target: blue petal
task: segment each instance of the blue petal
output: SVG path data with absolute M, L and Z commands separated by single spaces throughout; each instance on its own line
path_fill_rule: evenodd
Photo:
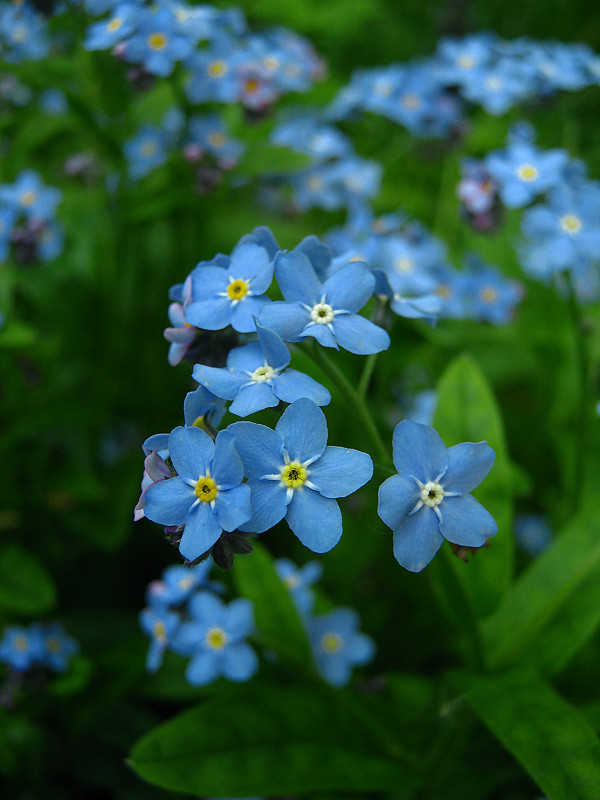
M 185 558 L 191 561 L 196 559 L 212 547 L 219 538 L 222 532 L 222 528 L 217 520 L 216 515 L 209 504 L 201 502 L 189 513 L 179 545 L 179 551 Z
M 328 654 L 320 654 L 318 658 L 318 665 L 325 680 L 331 685 L 337 687 L 345 686 L 350 680 L 352 668 L 351 664 L 337 654 L 330 655 Z
M 233 531 L 251 518 L 251 496 L 250 487 L 246 484 L 242 484 L 232 489 L 220 492 L 217 496 L 215 506 L 216 517 L 221 527 L 227 531 Z
M 375 286 L 375 277 L 364 263 L 358 262 L 351 262 L 336 272 L 325 282 L 324 289 L 326 296 L 326 301 L 334 310 L 343 309 L 355 314 L 367 303 L 373 293 Z
M 208 651 L 201 651 L 196 654 L 189 663 L 185 673 L 187 681 L 194 686 L 204 685 L 213 681 L 221 674 L 220 664 L 221 660 L 218 654 Z
M 323 288 L 307 256 L 303 253 L 296 251 L 292 251 L 276 258 L 275 275 L 285 300 L 289 303 L 301 303 L 312 306 L 320 302 L 323 292 Z
M 413 476 L 423 482 L 433 480 L 438 477 L 447 466 L 447 450 L 438 433 L 431 427 L 405 419 L 395 427 L 393 438 L 393 461 L 399 474 L 406 476 Z
M 360 451 L 345 448 L 328 446 L 320 458 L 310 467 L 309 479 L 323 496 L 333 498 L 344 497 L 354 492 L 370 480 L 373 473 L 373 462 L 369 455 Z
M 290 527 L 301 543 L 316 553 L 324 553 L 330 551 L 340 540 L 342 533 L 342 516 L 337 502 L 333 499 L 324 497 L 313 490 L 304 488 L 294 491 L 293 497 L 289 505 L 286 519 Z
M 326 446 L 328 433 L 325 415 L 313 401 L 306 398 L 301 398 L 288 407 L 276 425 L 275 431 L 284 440 L 286 449 L 291 461 L 298 461 L 302 463 L 309 459 L 322 454 Z
M 247 484 L 251 490 L 251 507 L 252 515 L 249 521 L 239 526 L 241 531 L 261 533 L 271 528 L 283 519 L 287 511 L 286 498 L 286 489 L 280 486 L 279 482 L 268 480 L 251 479 Z
M 372 660 L 376 651 L 375 645 L 372 639 L 364 634 L 360 633 L 356 633 L 350 640 L 347 647 L 348 655 L 354 664 L 365 664 Z
M 240 643 L 226 647 L 223 653 L 223 674 L 231 681 L 241 682 L 249 680 L 256 672 L 258 668 L 258 658 L 254 650 L 246 643 Z
M 200 591 L 193 595 L 189 602 L 188 606 L 191 617 L 198 622 L 205 623 L 210 626 L 222 626 L 226 616 L 226 608 L 223 602 L 214 594 L 208 591 Z M 195 625 L 196 629 L 200 629 L 198 625 Z
M 232 601 L 225 609 L 226 615 L 224 625 L 228 636 L 230 640 L 239 641 L 247 636 L 251 635 L 255 629 L 253 605 L 249 600 L 243 598 L 239 598 Z
M 378 514 L 385 524 L 393 530 L 397 530 L 405 516 L 417 505 L 420 493 L 416 482 L 411 478 L 398 475 L 394 475 L 386 480 L 379 488 Z
M 440 525 L 440 531 L 447 540 L 455 544 L 470 547 L 479 547 L 485 544 L 486 540 L 497 533 L 497 524 L 489 512 L 474 498 L 470 494 L 458 497 L 446 497 L 439 506 L 443 521 Z
M 231 320 L 231 301 L 225 297 L 216 296 L 208 299 L 192 303 L 186 307 L 185 311 L 186 321 L 190 324 L 205 330 L 219 330 L 228 326 Z
M 266 295 L 262 294 L 257 296 L 247 296 L 240 301 L 231 309 L 231 325 L 237 331 L 243 333 L 255 332 L 255 319 L 259 314 L 262 308 L 271 303 L 270 299 Z
M 264 355 L 261 347 L 259 343 L 255 341 L 245 345 L 234 348 L 230 351 L 227 357 L 227 365 L 228 369 L 240 371 L 254 372 L 259 367 L 264 365 Z
M 183 622 L 180 626 L 169 643 L 170 649 L 177 653 L 184 655 L 190 655 L 199 649 L 203 644 L 205 636 L 205 632 L 194 622 Z
M 444 539 L 440 532 L 438 519 L 433 510 L 429 508 L 423 508 L 412 516 L 406 516 L 402 521 L 399 528 L 394 531 L 393 544 L 394 555 L 399 564 L 411 572 L 420 572 L 428 564 L 438 551 Z
M 386 331 L 360 315 L 352 314 L 336 315 L 332 324 L 337 342 L 339 346 L 353 353 L 362 355 L 378 353 L 388 348 L 390 343 L 390 338 Z
M 237 246 L 232 253 L 231 261 L 228 270 L 229 276 L 234 279 L 241 279 L 250 284 L 253 294 L 263 294 L 270 286 L 273 274 L 273 265 L 272 260 L 265 249 L 255 244 L 245 243 Z
M 226 428 L 235 435 L 235 447 L 244 465 L 245 475 L 249 478 L 259 478 L 265 475 L 278 474 L 284 463 L 284 459 L 282 453 L 284 445 L 282 438 L 276 432 L 265 426 L 250 422 L 236 422 Z
M 228 429 L 218 432 L 215 442 L 215 453 L 211 468 L 211 474 L 217 483 L 225 489 L 230 489 L 237 486 L 242 482 L 244 475 L 244 470 L 242 461 L 235 447 L 235 435 Z
M 237 395 L 241 387 L 249 380 L 248 376 L 241 372 L 223 368 L 217 368 L 196 364 L 194 367 L 192 376 L 199 384 L 207 389 L 216 396 L 228 400 L 233 400 Z
M 285 341 L 296 342 L 301 340 L 301 334 L 308 322 L 310 322 L 310 313 L 300 305 L 296 303 L 275 302 L 262 307 L 259 318 L 259 323 L 265 327 L 277 332 Z
M 332 253 L 331 248 L 323 243 L 315 236 L 311 234 L 303 239 L 296 247 L 295 250 L 304 253 L 309 259 L 319 279 L 323 279 L 332 260 Z
M 177 472 L 181 477 L 196 480 L 201 476 L 205 475 L 214 457 L 214 443 L 208 434 L 199 428 L 193 427 L 178 427 L 173 430 L 169 437 L 169 453 L 173 464 Z
M 272 381 L 274 393 L 279 399 L 287 403 L 292 403 L 296 400 L 304 397 L 310 399 L 320 406 L 328 405 L 331 400 L 331 396 L 328 390 L 308 375 L 293 369 L 287 369 L 286 371 L 275 377 Z
M 193 489 L 179 478 L 171 478 L 156 483 L 148 488 L 144 496 L 145 502 L 144 510 L 146 517 L 152 521 L 164 525 L 179 525 L 185 523 L 190 507 L 196 498 Z
M 264 355 L 264 362 L 275 369 L 281 369 L 288 366 L 290 362 L 290 354 L 288 349 L 281 338 L 275 331 L 263 326 L 257 321 L 256 328 L 259 343 Z
M 156 434 L 147 438 L 142 445 L 142 448 L 145 455 L 149 455 L 153 451 L 168 450 L 168 444 L 169 434 Z
M 200 298 L 206 298 L 219 292 L 226 292 L 229 282 L 228 274 L 226 269 L 215 266 L 205 266 L 201 269 L 195 270 L 192 274 L 192 298 L 196 301 Z
M 270 407 L 274 407 L 278 405 L 279 401 L 275 394 L 272 386 L 265 382 L 254 382 L 241 389 L 236 398 L 229 408 L 230 412 L 241 417 L 245 417 L 260 410 Z
M 313 337 L 323 346 L 339 349 L 336 338 L 328 324 L 311 324 L 306 326 L 302 332 L 301 340 L 307 337 Z
M 495 451 L 485 442 L 474 443 L 466 442 L 449 448 L 447 452 L 448 462 L 448 469 L 443 480 L 443 485 L 446 491 L 458 492 L 462 494 L 467 494 L 474 490 L 490 472 L 495 460 Z

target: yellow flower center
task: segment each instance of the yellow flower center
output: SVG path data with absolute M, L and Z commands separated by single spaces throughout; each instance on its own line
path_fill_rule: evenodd
M 567 214 L 562 216 L 560 220 L 560 224 L 563 230 L 568 233 L 573 235 L 579 233 L 582 227 L 582 222 L 576 215 L 572 214 Z
M 28 33 L 26 27 L 19 26 L 13 30 L 12 37 L 14 41 L 18 42 L 22 42 L 26 40 Z
M 218 493 L 217 483 L 211 478 L 206 476 L 200 478 L 197 482 L 194 490 L 196 495 L 201 502 L 208 503 L 213 501 Z
M 220 77 L 224 75 L 227 69 L 226 62 L 218 60 L 212 62 L 208 65 L 207 70 L 208 74 L 212 77 Z
M 156 621 L 153 626 L 153 631 L 154 635 L 158 640 L 162 642 L 166 641 L 166 629 L 165 624 L 161 621 Z
M 227 289 L 227 293 L 230 299 L 234 301 L 238 301 L 245 297 L 249 289 L 248 285 L 245 281 L 237 279 L 231 282 Z
M 524 181 L 531 181 L 536 180 L 539 176 L 539 172 L 537 168 L 533 165 L 529 164 L 523 164 L 518 168 L 517 173 L 519 178 Z
M 178 580 L 178 586 L 181 590 L 185 591 L 193 587 L 194 583 L 194 577 L 186 577 Z
M 210 144 L 214 147 L 218 148 L 223 147 L 226 142 L 227 142 L 227 138 L 224 134 L 219 132 L 216 132 L 209 135 L 208 140 Z
M 254 78 L 249 78 L 244 83 L 244 88 L 247 93 L 252 94 L 256 92 L 260 88 L 260 84 L 258 80 Z
M 17 650 L 22 652 L 28 649 L 28 639 L 24 636 L 18 636 L 14 641 L 14 646 Z
M 443 299 L 447 299 L 451 295 L 451 291 L 449 285 L 441 284 L 436 288 L 435 292 L 439 297 Z
M 342 645 L 342 639 L 338 634 L 334 633 L 327 633 L 322 636 L 321 641 L 321 646 L 323 650 L 328 654 L 333 654 L 337 652 L 341 649 Z
M 46 640 L 46 646 L 49 651 L 53 653 L 58 653 L 60 650 L 60 641 L 55 637 L 51 637 Z
M 298 488 L 304 484 L 308 475 L 307 470 L 298 462 L 293 461 L 286 465 L 281 472 L 281 480 L 284 485 L 290 488 Z
M 29 190 L 24 192 L 20 197 L 21 203 L 25 206 L 31 206 L 36 200 L 36 195 L 33 191 Z
M 498 294 L 496 290 L 492 288 L 486 288 L 481 291 L 480 295 L 483 301 L 487 303 L 492 303 L 496 301 L 498 297 Z
M 220 650 L 224 648 L 227 642 L 227 634 L 220 628 L 215 627 L 209 630 L 206 635 L 206 642 L 209 647 L 213 649 Z
M 147 41 L 150 48 L 157 51 L 163 50 L 166 46 L 168 42 L 167 36 L 164 33 L 158 32 L 150 35 Z
M 122 18 L 115 18 L 107 23 L 107 28 L 109 32 L 113 32 L 117 30 L 122 26 L 123 22 Z

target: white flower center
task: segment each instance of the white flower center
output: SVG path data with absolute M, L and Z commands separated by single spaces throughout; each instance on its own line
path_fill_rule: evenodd
M 271 379 L 276 376 L 276 372 L 270 365 L 266 365 L 258 368 L 251 374 L 251 380 L 256 383 L 261 382 L 265 382 Z
M 440 484 L 433 481 L 429 481 L 422 486 L 420 494 L 420 499 L 423 504 L 429 507 L 434 507 L 440 505 L 444 498 L 444 489 Z
M 579 217 L 573 214 L 564 214 L 560 219 L 560 224 L 562 229 L 569 234 L 574 235 L 579 233 L 582 227 L 582 223 Z
M 333 322 L 335 314 L 333 308 L 326 303 L 318 303 L 310 310 L 310 315 L 313 322 L 319 324 L 328 324 Z
M 518 176 L 521 180 L 529 182 L 535 180 L 539 177 L 539 173 L 538 168 L 531 164 L 523 164 L 518 168 L 517 172 Z

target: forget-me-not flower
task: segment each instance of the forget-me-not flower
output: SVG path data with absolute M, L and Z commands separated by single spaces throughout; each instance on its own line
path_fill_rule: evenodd
M 290 528 L 305 546 L 317 553 L 327 552 L 337 544 L 342 534 L 341 512 L 335 498 L 344 497 L 356 491 L 372 477 L 373 464 L 369 454 L 347 448 L 327 446 L 327 426 L 324 414 L 313 401 L 303 398 L 292 403 L 281 417 L 274 430 L 251 422 L 237 422 L 227 428 L 235 435 L 235 446 L 242 460 L 251 491 L 252 513 L 250 520 L 239 526 L 241 530 L 258 533 L 266 531 L 285 518 Z
M 302 397 L 308 397 L 318 405 L 327 405 L 331 399 L 330 392 L 309 376 L 294 369 L 287 369 L 290 359 L 289 350 L 277 333 L 261 326 L 257 321 L 256 326 L 258 341 L 231 350 L 228 356 L 226 370 L 196 364 L 193 371 L 193 379 L 218 396 L 232 401 L 229 411 L 243 417 L 265 408 L 277 406 L 280 401 L 291 403 Z
M 234 435 L 228 430 L 220 431 L 214 443 L 207 433 L 196 427 L 178 427 L 170 435 L 168 441 L 169 456 L 177 473 L 176 477 L 161 480 L 148 488 L 145 495 L 145 515 L 151 520 L 166 526 L 186 525 L 178 549 L 186 559 L 193 561 L 211 548 L 219 538 L 224 530 L 232 532 L 251 517 L 249 486 L 242 484 L 243 467 L 234 445 Z
M 302 567 L 297 567 L 291 560 L 284 558 L 275 560 L 275 570 L 289 591 L 295 606 L 301 614 L 306 615 L 312 612 L 314 601 L 314 595 L 310 587 L 322 576 L 322 565 L 316 561 L 310 561 Z
M 378 512 L 381 518 L 394 532 L 394 554 L 397 561 L 410 572 L 419 572 L 431 561 L 445 539 L 454 544 L 469 547 L 480 547 L 497 532 L 497 526 L 492 516 L 470 494 L 488 474 L 495 460 L 495 453 L 486 442 L 462 443 L 447 449 L 439 435 L 433 428 L 404 419 L 395 429 L 393 437 L 393 462 L 399 473 L 389 478 L 380 486 Z
M 303 252 L 292 251 L 278 258 L 275 267 L 276 278 L 286 301 L 273 303 L 263 309 L 259 318 L 261 324 L 274 330 L 286 341 L 297 342 L 313 336 L 322 345 L 338 349 L 343 348 L 357 354 L 373 354 L 388 348 L 390 341 L 387 332 L 357 313 L 369 300 L 375 288 L 376 279 L 365 263 L 351 262 L 337 271 L 322 284 L 318 278 L 307 256 Z
M 326 681 L 334 686 L 344 686 L 349 682 L 353 666 L 368 663 L 375 655 L 375 645 L 371 638 L 358 631 L 360 621 L 356 612 L 348 608 L 338 608 L 326 615 L 308 618 L 307 627 L 315 661 L 318 669 Z

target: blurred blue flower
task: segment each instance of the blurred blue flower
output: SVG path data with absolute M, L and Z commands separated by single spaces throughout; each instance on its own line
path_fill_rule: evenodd
M 470 494 L 488 474 L 495 459 L 495 453 L 485 442 L 460 444 L 447 449 L 436 431 L 432 428 L 404 419 L 395 429 L 393 437 L 393 458 L 398 474 L 389 478 L 380 486 L 378 512 L 381 519 L 394 531 L 394 555 L 399 564 L 412 572 L 419 572 L 429 563 L 445 539 L 456 545 L 479 548 L 498 531 L 493 518 Z
M 529 554 L 533 556 L 539 555 L 543 552 L 550 546 L 553 536 L 552 530 L 545 517 L 538 514 L 527 514 L 524 513 L 515 515 L 514 524 L 515 539 L 518 545 Z
M 25 671 L 34 665 L 43 661 L 46 651 L 42 628 L 38 625 L 33 625 L 26 628 L 11 626 L 5 629 L 0 645 L 0 661 L 18 671 Z
M 316 561 L 307 562 L 303 567 L 297 567 L 291 560 L 284 558 L 275 560 L 275 570 L 289 591 L 296 607 L 301 614 L 306 615 L 312 613 L 314 602 L 314 595 L 310 587 L 321 578 L 322 570 L 322 565 Z
M 139 617 L 140 626 L 145 633 L 151 637 L 151 641 L 146 660 L 146 669 L 151 672 L 155 672 L 161 665 L 164 653 L 178 629 L 180 622 L 179 614 L 170 611 L 166 608 L 155 606 L 141 610 Z
M 46 187 L 38 173 L 32 170 L 26 170 L 21 172 L 13 184 L 4 184 L 0 186 L 0 201 L 4 202 L 7 206 L 15 211 L 23 214 L 28 219 L 48 221 L 53 218 L 58 204 L 62 197 L 62 192 L 56 188 Z
M 242 682 L 249 680 L 255 673 L 258 668 L 258 660 L 255 652 L 244 640 L 254 632 L 253 608 L 251 603 L 244 599 L 237 599 L 226 605 L 214 595 L 206 592 L 200 592 L 192 597 L 189 603 L 190 621 L 182 623 L 171 644 L 173 651 L 192 657 L 186 671 L 186 678 L 193 685 L 203 685 L 211 682 L 222 675 L 231 681 Z
M 51 623 L 42 627 L 42 637 L 45 650 L 43 661 L 44 665 L 58 672 L 63 672 L 67 670 L 70 658 L 79 651 L 78 643 L 71 637 L 67 635 L 62 625 L 58 623 Z
M 180 553 L 187 559 L 193 561 L 210 549 L 220 537 L 223 530 L 232 531 L 251 518 L 250 489 L 247 485 L 242 485 L 243 467 L 234 445 L 234 435 L 229 429 L 219 432 L 214 443 L 208 434 L 196 427 L 178 427 L 170 435 L 168 441 L 169 456 L 178 476 L 155 483 L 146 490 L 145 501 L 145 514 L 151 520 L 166 526 L 186 525 L 179 544 Z
M 531 144 L 516 141 L 505 150 L 489 153 L 484 162 L 485 167 L 497 184 L 501 200 L 509 208 L 519 208 L 529 204 L 537 196 L 559 185 L 564 179 L 564 173 L 569 157 L 565 150 L 540 151 Z
M 241 456 L 251 492 L 252 514 L 250 520 L 239 526 L 241 530 L 258 533 L 266 531 L 285 518 L 290 528 L 305 546 L 317 553 L 327 552 L 337 544 L 342 534 L 342 521 L 340 509 L 334 498 L 344 497 L 356 491 L 371 478 L 374 468 L 369 454 L 345 448 L 327 446 L 327 427 L 324 413 L 309 399 L 299 399 L 289 406 L 281 417 L 274 430 L 251 422 L 236 422 L 227 429 L 234 434 L 236 449 Z
M 161 128 L 150 125 L 143 125 L 135 136 L 127 140 L 124 145 L 124 153 L 128 163 L 129 174 L 134 180 L 144 177 L 156 168 L 164 164 L 168 157 L 168 150 L 169 140 L 168 133 Z
M 307 627 L 316 665 L 325 680 L 333 686 L 340 687 L 348 684 L 354 666 L 366 664 L 374 658 L 375 648 L 373 640 L 358 630 L 360 623 L 359 617 L 354 610 L 347 608 L 339 608 L 326 615 L 313 617 L 307 620 Z
M 178 32 L 175 18 L 171 10 L 165 6 L 149 10 L 141 9 L 138 13 L 137 26 L 135 31 L 129 38 L 122 42 L 122 54 L 126 60 L 137 64 L 141 64 L 146 71 L 154 75 L 164 77 L 171 74 L 176 61 L 186 60 L 193 53 L 193 44 L 189 39 Z

